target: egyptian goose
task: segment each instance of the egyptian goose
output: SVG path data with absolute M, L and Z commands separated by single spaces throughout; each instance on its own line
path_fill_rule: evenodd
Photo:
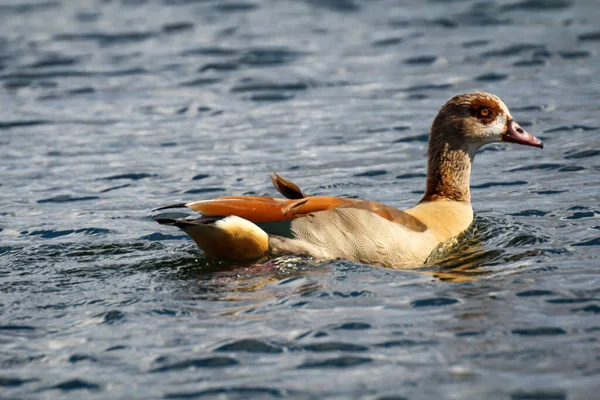
M 191 237 L 209 258 L 247 260 L 287 254 L 303 254 L 319 259 L 345 259 L 365 263 L 390 267 L 403 267 L 423 264 L 437 246 L 457 236 L 472 224 L 473 212 L 470 202 L 470 172 L 473 159 L 479 147 L 492 142 L 510 142 L 542 148 L 542 141 L 523 130 L 513 119 L 506 105 L 495 95 L 479 92 L 455 96 L 442 107 L 433 122 L 430 135 L 428 154 L 428 172 L 425 194 L 416 206 L 404 211 L 379 203 L 355 199 L 305 195 L 298 186 L 276 174 L 271 176 L 274 185 L 286 199 L 257 196 L 230 196 L 167 206 L 157 210 L 179 207 L 186 207 L 201 213 L 200 219 L 174 219 L 156 218 L 157 223 L 179 227 Z

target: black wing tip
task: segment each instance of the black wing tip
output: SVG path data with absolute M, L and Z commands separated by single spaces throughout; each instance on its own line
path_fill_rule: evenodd
M 153 220 L 162 225 L 174 225 L 177 221 L 173 219 L 165 218 L 156 218 Z
M 178 220 L 167 218 L 155 218 L 154 220 L 158 223 L 162 225 L 168 225 L 180 227 L 184 226 L 197 225 L 205 225 L 214 223 L 219 220 L 227 218 L 223 216 L 211 216 L 209 217 L 203 217 L 201 218 L 188 220 L 184 219 L 178 219 Z
M 153 212 L 167 209 L 176 208 L 185 208 L 187 203 L 175 203 L 177 204 L 173 204 L 165 206 L 152 210 Z

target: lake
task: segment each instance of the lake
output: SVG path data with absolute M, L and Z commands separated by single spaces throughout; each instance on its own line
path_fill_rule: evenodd
M 383 399 L 597 400 L 600 384 L 600 9 L 596 0 L 423 1 L 359 0 L 2 0 L 0 12 L 0 397 L 10 399 Z M 305 193 L 362 198 L 406 209 L 417 202 L 424 191 L 428 129 L 439 108 L 453 95 L 480 90 L 498 94 L 524 129 L 544 140 L 544 150 L 506 144 L 487 145 L 477 154 L 471 178 L 475 222 L 452 254 L 414 270 L 394 270 L 339 260 L 325 262 L 289 257 L 255 265 L 209 261 L 182 231 L 154 223 L 152 209 L 168 204 L 238 194 L 277 195 L 267 174 L 276 172 L 300 185 Z

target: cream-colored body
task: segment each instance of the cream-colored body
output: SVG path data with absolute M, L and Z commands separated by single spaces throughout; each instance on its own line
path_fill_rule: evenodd
M 365 263 L 390 267 L 406 267 L 422 265 L 439 244 L 459 235 L 469 227 L 473 219 L 473 212 L 469 203 L 446 200 L 440 200 L 431 202 L 424 202 L 406 211 L 427 225 L 427 229 L 421 232 L 415 231 L 395 222 L 387 220 L 366 210 L 348 208 L 319 212 L 309 216 L 292 221 L 291 230 L 295 239 L 270 237 L 270 250 L 273 255 L 305 253 L 319 259 L 347 259 Z
M 274 235 L 270 236 L 256 224 L 235 216 L 230 216 L 211 225 L 188 225 L 183 228 L 205 252 L 208 258 L 248 259 L 259 258 L 266 255 L 303 254 L 319 259 L 347 259 L 369 264 L 391 267 L 409 267 L 421 265 L 439 244 L 457 236 L 469 227 L 473 219 L 473 212 L 469 203 L 446 200 L 438 200 L 430 202 L 425 202 L 405 211 L 425 224 L 427 228 L 421 232 L 412 230 L 401 224 L 387 220 L 367 210 L 351 208 L 343 208 L 317 212 L 304 217 L 289 221 L 290 238 Z

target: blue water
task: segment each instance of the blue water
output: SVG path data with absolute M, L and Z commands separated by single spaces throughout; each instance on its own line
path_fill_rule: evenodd
M 212 1 L 208 0 L 2 0 L 0 10 L 0 397 L 11 399 L 438 399 L 597 400 L 600 387 L 600 9 L 596 0 L 425 1 L 295 0 Z M 544 150 L 501 144 L 486 146 L 477 157 L 472 177 L 475 223 L 453 255 L 416 270 L 393 270 L 343 261 L 318 262 L 290 258 L 256 266 L 209 262 L 182 232 L 154 223 L 151 210 L 167 204 L 237 194 L 275 195 L 267 174 L 278 172 L 312 194 L 359 197 L 403 208 L 415 204 L 424 189 L 427 132 L 439 107 L 453 95 L 478 90 L 493 92 L 505 101 L 520 124 L 546 142 Z

